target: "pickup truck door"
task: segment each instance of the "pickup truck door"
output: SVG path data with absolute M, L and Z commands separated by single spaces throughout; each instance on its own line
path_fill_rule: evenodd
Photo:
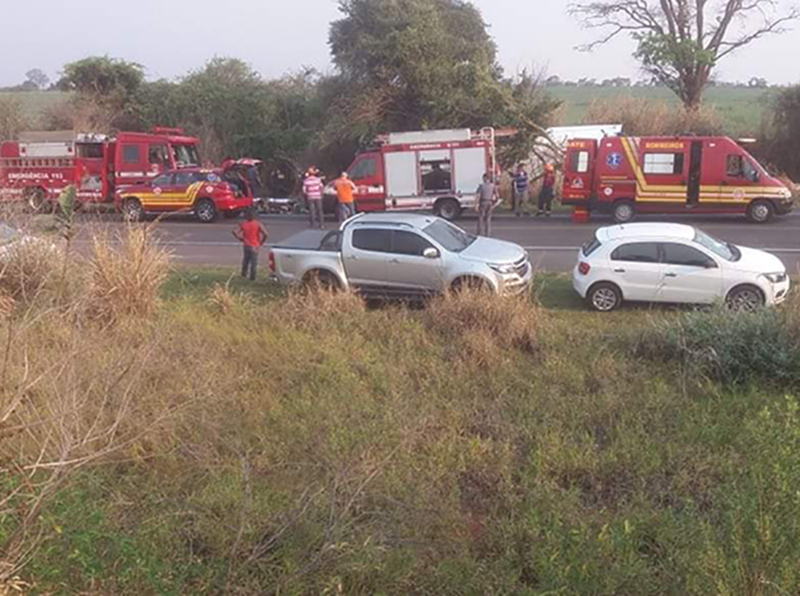
M 387 228 L 373 228 L 359 227 L 350 231 L 349 238 L 343 244 L 343 261 L 345 272 L 351 286 L 369 290 L 385 287 L 387 283 L 387 269 L 390 256 L 392 230 Z
M 388 262 L 387 285 L 399 292 L 424 293 L 441 292 L 444 287 L 444 265 L 442 252 L 425 238 L 413 231 L 395 230 L 392 233 L 392 244 Z M 423 255 L 428 248 L 436 251 L 436 257 L 427 256 Z

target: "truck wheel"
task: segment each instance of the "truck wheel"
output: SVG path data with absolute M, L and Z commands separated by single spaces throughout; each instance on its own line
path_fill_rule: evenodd
M 131 199 L 127 199 L 124 204 L 122 210 L 122 214 L 125 221 L 130 222 L 139 222 L 143 220 L 145 214 L 144 209 L 141 203 L 138 199 L 133 198 Z
M 591 287 L 587 294 L 587 300 L 590 306 L 595 310 L 599 312 L 609 312 L 614 310 L 622 304 L 622 296 L 618 287 L 612 283 L 604 282 L 600 282 Z
M 773 218 L 774 212 L 773 204 L 769 201 L 760 199 L 753 202 L 749 207 L 747 211 L 747 216 L 750 221 L 754 223 L 767 223 Z
M 52 211 L 52 204 L 47 199 L 45 191 L 41 188 L 35 188 L 28 191 L 26 194 L 27 203 L 30 210 L 35 213 L 46 213 Z
M 217 210 L 212 200 L 208 199 L 202 199 L 195 205 L 195 214 L 198 220 L 203 223 L 210 223 L 216 220 L 218 216 Z
M 635 208 L 633 203 L 629 201 L 619 201 L 614 206 L 613 215 L 615 221 L 619 224 L 630 223 L 635 217 L 636 213 Z
M 451 221 L 457 220 L 461 213 L 461 205 L 454 199 L 442 199 L 436 203 L 434 210 L 434 214 L 446 220 Z
M 341 288 L 338 280 L 333 273 L 323 270 L 315 270 L 307 272 L 303 279 L 303 287 L 308 290 L 313 291 L 325 291 L 336 292 Z

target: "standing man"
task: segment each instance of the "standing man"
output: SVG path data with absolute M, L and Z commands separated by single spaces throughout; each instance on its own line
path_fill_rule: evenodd
M 356 185 L 349 178 L 347 172 L 342 172 L 341 176 L 335 181 L 335 186 L 338 198 L 339 216 L 339 223 L 343 222 L 350 217 L 355 216 L 354 199 L 354 193 L 356 189 Z
M 548 162 L 545 166 L 545 172 L 543 178 L 541 190 L 538 199 L 538 204 L 537 217 L 541 216 L 544 213 L 547 218 L 551 215 L 552 202 L 554 197 L 555 173 L 555 169 L 553 165 Z
M 498 192 L 495 183 L 491 181 L 490 175 L 486 172 L 483 176 L 483 182 L 477 187 L 477 202 L 478 220 L 477 235 L 484 236 L 490 237 L 491 233 L 491 219 L 492 213 L 495 207 L 499 202 Z
M 527 204 L 529 189 L 529 178 L 522 164 L 519 164 L 514 179 L 515 207 L 515 213 L 518 218 L 523 214 L 523 207 Z
M 317 169 L 312 166 L 307 171 L 303 184 L 303 192 L 306 199 L 309 211 L 310 221 L 310 227 L 324 229 L 324 217 L 322 201 L 324 186 Z
M 241 241 L 243 245 L 242 277 L 249 277 L 250 281 L 255 281 L 259 249 L 265 243 L 269 236 L 269 234 L 261 223 L 255 219 L 254 210 L 250 209 L 246 211 L 245 220 L 232 232 L 234 237 Z

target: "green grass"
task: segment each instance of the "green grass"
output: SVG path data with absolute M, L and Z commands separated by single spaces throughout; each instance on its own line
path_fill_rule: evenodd
M 29 120 L 34 121 L 41 115 L 43 111 L 64 101 L 68 98 L 68 94 L 60 91 L 44 91 L 18 92 L 0 91 L 0 99 L 9 98 L 16 100 L 21 104 L 25 115 Z
M 705 95 L 705 103 L 714 107 L 715 112 L 720 117 L 731 134 L 751 134 L 758 131 L 770 97 L 773 91 L 761 89 L 714 87 L 708 89 Z M 671 105 L 678 106 L 678 98 L 666 88 L 635 88 L 572 87 L 556 86 L 547 88 L 548 92 L 558 99 L 564 102 L 562 125 L 583 124 L 585 114 L 593 101 L 608 100 L 618 97 L 630 97 L 664 101 Z
M 123 421 L 119 431 L 170 406 L 179 413 L 102 464 L 86 467 L 45 508 L 41 549 L 20 575 L 40 593 L 189 594 L 217 593 L 368 594 L 791 594 L 800 581 L 799 416 L 795 381 L 776 381 L 776 374 L 798 372 L 799 304 L 746 320 L 722 311 L 699 312 L 657 307 L 627 308 L 607 316 L 589 312 L 572 292 L 568 275 L 539 275 L 532 299 L 497 300 L 467 295 L 411 310 L 398 305 L 366 306 L 354 296 L 288 296 L 270 283 L 240 280 L 232 268 L 181 268 L 166 282 L 157 319 L 113 328 L 84 325 L 77 340 L 88 343 L 73 384 L 96 390 L 116 354 L 141 357 L 142 376 L 133 383 L 135 419 Z M 746 361 L 719 360 L 743 373 L 734 384 L 694 362 L 710 346 L 722 357 L 742 349 L 741 333 L 747 333 Z M 28 353 L 49 364 L 57 360 L 59 330 L 39 325 L 40 348 Z M 14 519 L 0 516 L 0 550 Z M 25 358 L 19 369 L 36 374 L 40 364 Z M 771 357 L 768 346 L 782 350 L 787 357 Z

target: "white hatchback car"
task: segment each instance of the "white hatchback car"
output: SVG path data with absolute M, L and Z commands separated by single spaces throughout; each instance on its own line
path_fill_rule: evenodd
M 775 256 L 760 250 L 736 246 L 716 239 L 689 225 L 636 223 L 601 228 L 579 251 L 578 262 L 573 272 L 573 288 L 595 311 L 612 311 L 626 301 L 705 304 L 723 300 L 736 307 L 747 310 L 782 302 L 788 294 L 790 283 L 784 264 Z

